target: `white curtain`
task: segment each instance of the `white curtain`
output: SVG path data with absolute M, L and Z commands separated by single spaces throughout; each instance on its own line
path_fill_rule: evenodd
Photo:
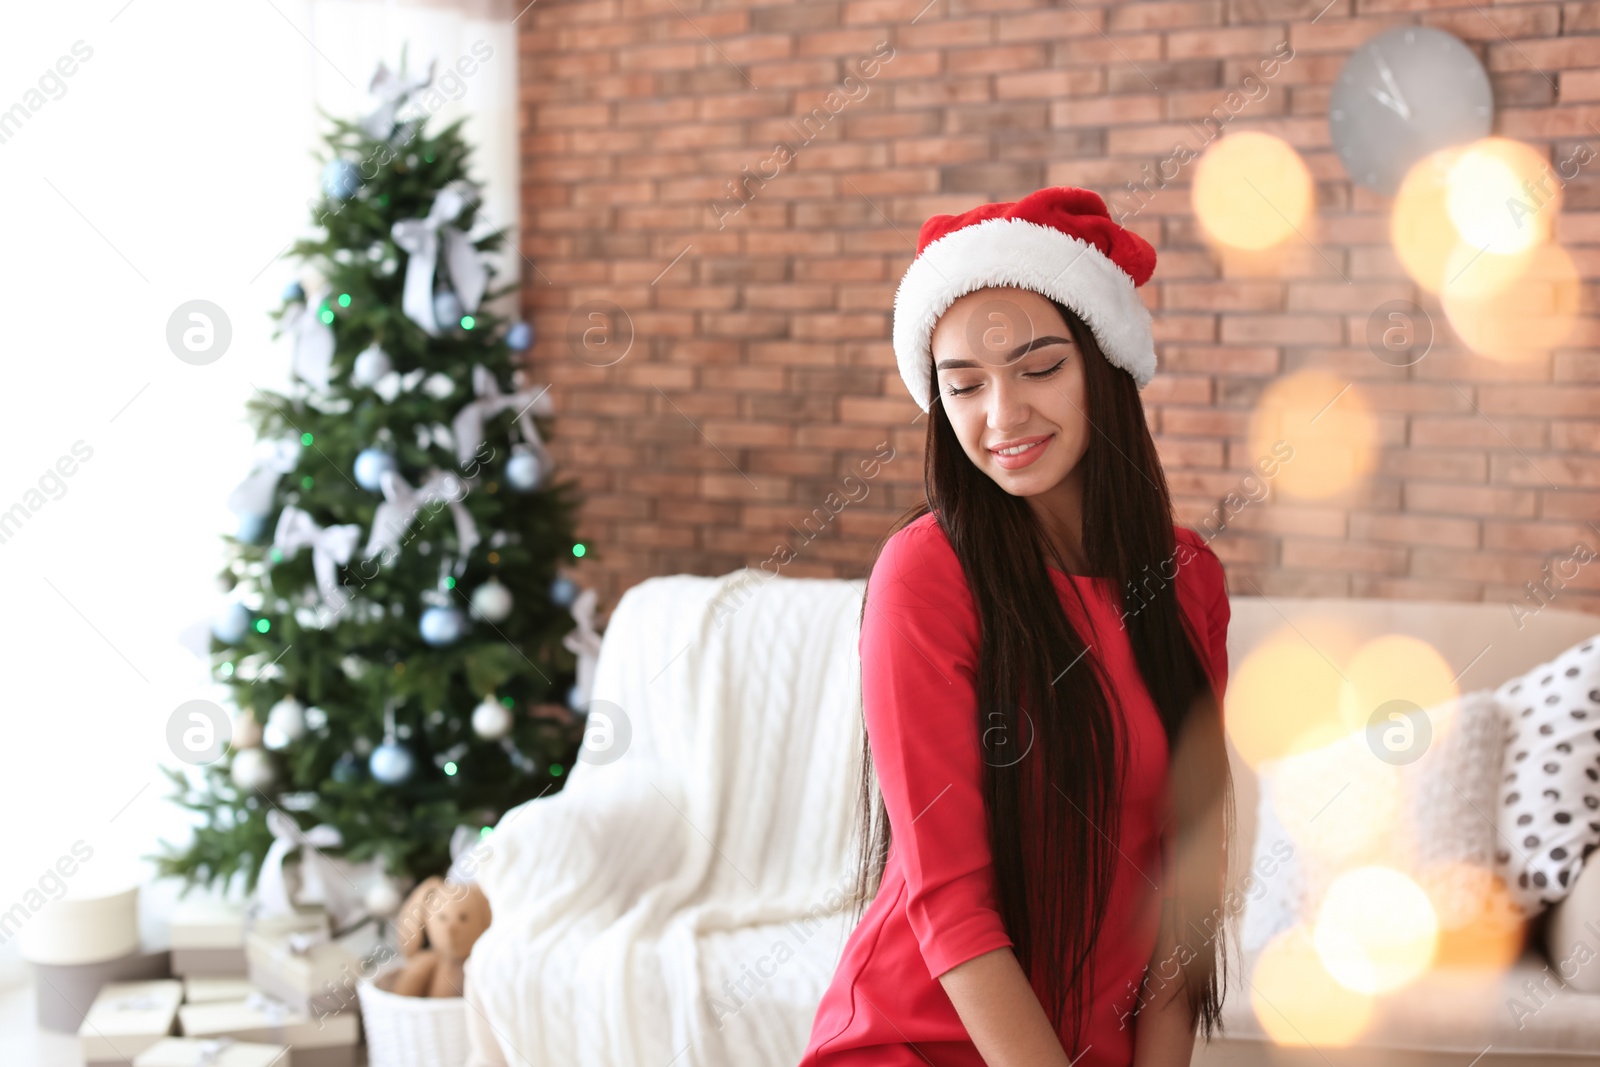
M 21 503 L 27 513 L 16 528 L 0 528 L 0 662 L 7 684 L 0 701 L 0 913 L 28 899 L 78 840 L 94 850 L 65 888 L 78 895 L 144 881 L 146 938 L 157 941 L 176 886 L 146 882 L 158 838 L 182 838 L 189 816 L 170 803 L 159 765 L 178 766 L 165 739 L 170 714 L 187 699 L 223 697 L 178 635 L 208 617 L 220 596 L 212 582 L 224 559 L 221 535 L 235 528 L 225 498 L 248 470 L 255 438 L 242 409 L 254 389 L 282 385 L 289 354 L 266 315 L 296 271 L 279 255 L 309 228 L 324 123 L 315 109 L 356 118 L 373 107 L 365 92 L 379 59 L 397 68 L 403 43 L 412 71 L 436 57 L 442 93 L 432 124 L 466 115 L 475 179 L 484 185 L 484 224 L 517 230 L 516 10 L 504 3 L 299 0 L 222 4 L 204 0 L 96 0 L 18 6 L 0 37 L 0 113 L 23 106 L 0 130 L 0 195 L 9 206 L 0 276 L 7 312 L 0 376 L 0 514 Z M 165 338 L 175 308 L 195 298 L 216 302 L 231 320 L 232 344 L 217 362 L 195 367 L 176 358 Z M 0 987 L 21 978 L 16 937 L 0 937 Z M 528 272 L 517 252 L 502 255 L 500 281 Z M 0 1062 L 32 1062 L 11 1049 L 0 1034 Z M 464 54 L 473 73 L 445 77 Z M 71 462 L 75 444 L 92 451 L 87 461 Z M 74 473 L 52 475 L 63 456 Z

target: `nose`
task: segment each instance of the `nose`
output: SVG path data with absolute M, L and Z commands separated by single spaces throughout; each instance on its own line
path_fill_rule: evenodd
M 1013 376 L 1003 374 L 998 376 L 989 392 L 990 402 L 988 406 L 987 419 L 989 427 L 996 431 L 1007 431 L 1026 424 L 1031 416 L 1031 411 L 1026 398 L 1026 391 Z

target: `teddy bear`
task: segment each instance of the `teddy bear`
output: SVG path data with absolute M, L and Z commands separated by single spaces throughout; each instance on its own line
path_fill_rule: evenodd
M 454 882 L 435 876 L 423 880 L 410 894 L 395 919 L 399 947 L 405 959 L 393 985 L 393 993 L 410 996 L 460 997 L 464 989 L 464 964 L 474 944 L 491 923 L 491 911 L 487 897 L 478 885 Z

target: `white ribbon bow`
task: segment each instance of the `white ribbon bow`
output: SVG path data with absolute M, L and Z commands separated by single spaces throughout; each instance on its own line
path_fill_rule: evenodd
M 583 590 L 576 598 L 570 610 L 577 624 L 577 628 L 563 637 L 563 645 L 577 657 L 576 678 L 575 687 L 578 691 L 578 701 L 580 705 L 588 701 L 592 688 L 595 669 L 602 642 L 601 636 L 595 631 L 593 620 L 597 597 L 596 589 L 591 588 Z
M 298 463 L 302 445 L 296 437 L 258 442 L 256 466 L 253 471 L 230 495 L 226 506 L 238 516 L 265 516 L 270 513 L 277 486 L 283 475 L 293 470 Z
M 293 339 L 292 368 L 298 377 L 324 392 L 329 388 L 332 362 L 335 349 L 335 338 L 331 326 L 322 320 L 317 309 L 328 294 L 314 301 L 308 298 L 297 307 L 287 310 L 281 320 Z
M 247 1010 L 259 1012 L 264 1015 L 267 1026 L 280 1027 L 286 1023 L 291 1012 L 290 1006 L 282 1001 L 259 992 L 252 992 L 245 1000 L 244 1004 Z
M 461 478 L 448 471 L 434 471 L 421 487 L 413 488 L 397 472 L 385 471 L 380 479 L 385 501 L 378 506 L 365 552 L 368 558 L 398 550 L 405 534 L 424 506 L 443 499 L 451 509 L 455 523 L 460 555 L 465 558 L 482 539 L 470 513 L 462 501 L 469 489 Z
M 471 463 L 484 438 L 484 423 L 503 410 L 516 410 L 516 419 L 524 439 L 534 449 L 544 470 L 550 469 L 549 457 L 532 417 L 535 413 L 543 415 L 553 413 L 553 404 L 548 395 L 548 386 L 539 387 L 536 393 L 531 388 L 503 395 L 492 371 L 480 364 L 474 364 L 472 375 L 474 392 L 477 398 L 464 405 L 453 419 L 452 428 L 456 443 L 458 462 L 465 468 Z
M 220 1037 L 216 1038 L 201 1039 L 197 1043 L 198 1058 L 194 1062 L 193 1067 L 213 1067 L 218 1061 L 222 1053 L 236 1042 L 233 1037 Z
M 391 228 L 391 239 L 409 255 L 402 299 L 404 313 L 431 335 L 437 335 L 441 326 L 435 319 L 433 286 L 441 241 L 451 284 L 466 312 L 476 312 L 487 285 L 487 269 L 467 234 L 448 223 L 456 219 L 467 206 L 478 199 L 477 188 L 469 181 L 458 179 L 447 184 L 439 191 L 426 218 L 397 220 Z
M 285 559 L 292 559 L 303 546 L 312 548 L 313 567 L 319 589 L 328 607 L 341 609 L 347 598 L 337 583 L 335 567 L 348 563 L 359 542 L 361 529 L 357 524 L 348 524 L 325 527 L 318 526 L 308 513 L 294 505 L 286 505 L 280 514 L 274 537 L 274 545 Z
M 294 819 L 275 807 L 266 814 L 266 825 L 274 840 L 265 854 L 258 878 L 256 894 L 262 915 L 271 917 L 294 915 L 295 909 L 284 875 L 283 865 L 288 853 L 301 848 L 301 868 L 306 881 L 319 877 L 324 860 L 318 850 L 325 848 L 339 848 L 343 844 L 341 832 L 331 825 L 319 825 L 308 831 L 302 830 Z M 319 880 L 325 890 L 327 880 Z
M 393 73 L 381 60 L 369 86 L 369 94 L 380 99 L 380 106 L 361 121 L 361 128 L 374 140 L 387 140 L 392 133 L 398 112 L 412 94 L 431 83 L 437 60 L 431 59 L 425 74 L 408 77 L 403 73 Z

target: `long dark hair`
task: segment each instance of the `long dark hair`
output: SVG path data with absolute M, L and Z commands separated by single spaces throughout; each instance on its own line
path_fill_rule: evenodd
M 1019 962 L 1059 1034 L 1071 999 L 1069 1055 L 1075 1055 L 1086 1026 L 1084 1001 L 1093 984 L 1091 953 L 1107 912 L 1120 818 L 1117 745 L 1124 744 L 1095 669 L 1067 669 L 1087 648 L 1064 611 L 1047 567 L 1055 552 L 1026 499 L 1008 493 L 967 458 L 938 398 L 928 419 L 924 480 L 927 499 L 897 520 L 891 533 L 932 510 L 962 566 L 980 621 L 976 713 L 984 749 L 984 792 L 999 908 Z M 1233 824 L 1233 796 L 1217 696 L 1181 619 L 1173 581 L 1156 578 L 1177 554 L 1170 494 L 1133 377 L 1106 361 L 1091 331 L 1074 311 L 1054 301 L 1082 355 L 1092 437 L 1083 457 L 1082 548 L 1090 574 L 1115 579 L 1134 656 L 1165 728 L 1175 835 L 1163 922 L 1179 944 L 1163 978 L 1182 981 L 1191 1019 L 1198 1021 L 1207 1040 L 1219 1029 L 1226 961 L 1222 938 L 1222 873 Z M 880 886 L 892 835 L 874 778 L 870 744 L 863 733 L 856 915 Z M 1125 998 L 1134 1013 L 1146 993 Z M 1043 775 L 1023 770 L 1041 759 Z

